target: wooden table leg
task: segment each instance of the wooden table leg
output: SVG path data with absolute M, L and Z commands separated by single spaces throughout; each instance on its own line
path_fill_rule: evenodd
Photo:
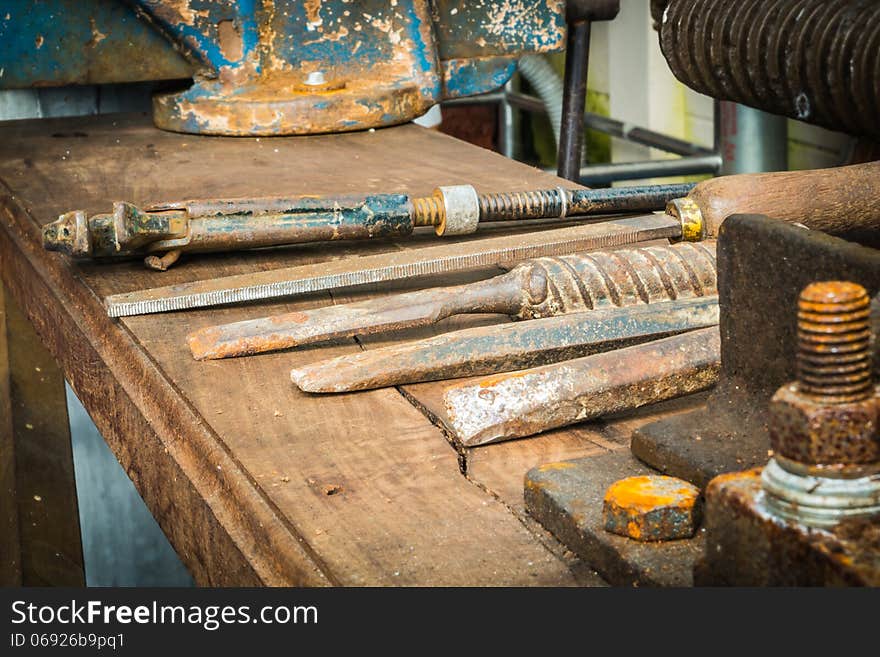
M 83 586 L 85 582 L 71 443 L 63 377 L 61 372 L 25 317 L 8 294 L 0 287 L 0 521 L 8 527 L 0 539 L 0 582 L 7 585 L 44 586 Z

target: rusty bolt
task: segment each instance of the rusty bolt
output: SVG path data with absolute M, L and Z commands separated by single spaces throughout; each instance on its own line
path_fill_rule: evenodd
M 798 305 L 797 380 L 780 388 L 771 400 L 769 426 L 772 448 L 782 464 L 786 460 L 810 466 L 843 467 L 880 461 L 880 444 L 877 439 L 878 408 L 874 394 L 870 341 L 869 310 L 870 300 L 863 286 L 848 282 L 833 281 L 812 283 L 802 290 Z
M 687 482 L 673 477 L 656 475 L 630 477 L 617 481 L 608 488 L 603 502 L 603 522 L 606 531 L 641 541 L 658 541 L 692 537 L 699 521 L 700 507 L 700 490 Z

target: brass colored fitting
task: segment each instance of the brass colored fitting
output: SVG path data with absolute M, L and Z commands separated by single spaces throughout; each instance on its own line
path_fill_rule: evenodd
M 476 231 L 480 217 L 480 198 L 475 189 L 469 185 L 442 186 L 434 190 L 433 197 L 413 198 L 413 226 L 420 226 L 431 225 L 435 227 L 435 231 L 438 236 L 470 234 Z
M 413 209 L 413 225 L 417 227 L 422 226 L 438 226 L 444 221 L 445 215 L 445 208 L 442 197 L 436 189 L 434 195 L 430 197 L 421 197 L 412 199 Z
M 682 240 L 687 241 L 701 241 L 705 236 L 705 228 L 702 213 L 697 203 L 691 197 L 681 197 L 668 202 L 666 208 L 666 213 L 676 218 L 681 222 Z

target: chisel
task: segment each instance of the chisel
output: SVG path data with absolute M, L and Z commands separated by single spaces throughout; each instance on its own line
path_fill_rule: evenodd
M 719 315 L 717 296 L 658 302 L 640 306 L 615 307 L 548 318 L 458 330 L 423 340 L 388 346 L 308 364 L 291 370 L 291 379 L 303 391 L 315 393 L 334 393 L 368 389 L 420 382 L 513 371 L 575 358 L 685 331 L 716 325 Z
M 221 278 L 110 296 L 104 300 L 110 316 L 151 313 L 278 297 L 361 284 L 403 279 L 427 273 L 445 273 L 516 260 L 513 247 L 518 239 L 527 240 L 533 249 L 518 256 L 524 258 L 602 248 L 661 237 L 694 240 L 716 236 L 721 223 L 729 214 L 744 213 L 762 214 L 832 233 L 855 229 L 880 228 L 880 162 L 831 169 L 761 174 L 743 174 L 712 179 L 700 183 L 685 197 L 670 202 L 665 213 L 651 214 L 556 230 L 568 232 L 574 241 L 567 245 L 564 238 L 546 238 L 555 242 L 542 251 L 539 242 L 544 232 L 433 247 L 404 254 L 369 256 L 342 263 L 336 262 Z
M 626 249 L 540 258 L 523 262 L 501 276 L 464 285 L 423 290 L 367 301 L 295 312 L 201 329 L 190 334 L 187 340 L 194 358 L 201 360 L 231 357 L 277 350 L 326 340 L 431 324 L 456 314 L 475 313 L 501 313 L 524 319 L 552 316 L 610 306 L 629 306 L 665 300 L 715 295 L 717 290 L 714 242 Z
M 302 294 L 326 290 L 504 265 L 510 266 L 524 259 L 608 248 L 673 237 L 680 233 L 661 215 L 655 215 L 656 219 L 628 218 L 608 220 L 599 226 L 586 224 L 451 243 L 379 254 L 345 258 L 305 265 L 217 278 L 106 296 L 104 303 L 110 317 L 119 317 L 213 306 Z
M 697 330 L 616 350 L 491 377 L 449 388 L 444 395 L 444 402 L 453 434 L 465 446 L 475 446 L 515 438 L 520 438 L 605 415 L 633 409 L 709 388 L 716 383 L 720 367 L 720 335 L 716 326 Z

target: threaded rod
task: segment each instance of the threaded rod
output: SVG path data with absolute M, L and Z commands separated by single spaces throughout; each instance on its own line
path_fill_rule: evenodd
M 798 342 L 797 367 L 798 385 L 802 392 L 825 403 L 846 403 L 868 399 L 872 393 L 873 381 L 870 342 L 871 333 L 869 324 L 870 300 L 864 287 L 854 283 L 838 281 L 815 282 L 803 289 L 798 302 Z

